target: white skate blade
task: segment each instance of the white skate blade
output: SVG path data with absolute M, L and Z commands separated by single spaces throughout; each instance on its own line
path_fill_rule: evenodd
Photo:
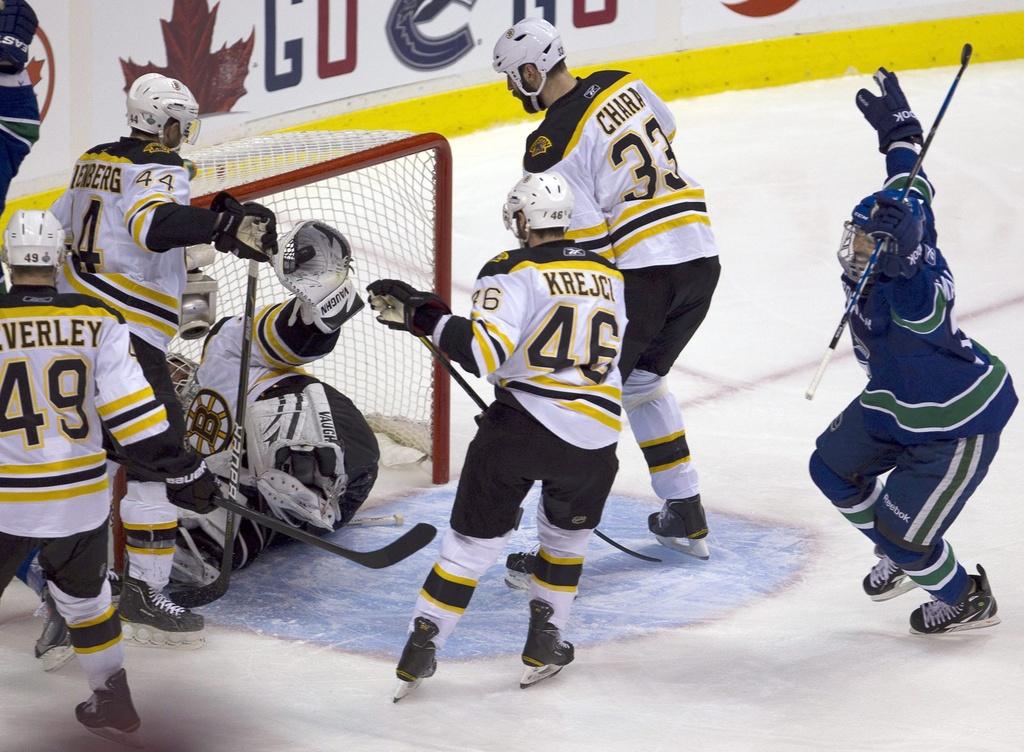
M 111 727 L 101 727 L 97 728 L 85 726 L 87 730 L 95 735 L 133 749 L 145 749 L 145 743 L 138 731 L 132 732 L 124 732 Z
M 47 672 L 53 672 L 58 670 L 71 660 L 74 656 L 74 649 L 69 645 L 59 645 L 50 649 L 38 658 L 44 671 Z
M 400 679 L 393 695 L 393 702 L 396 703 L 405 697 L 420 685 L 422 679 L 418 679 L 412 682 L 408 682 Z
M 167 649 L 192 650 L 202 648 L 205 644 L 205 638 L 202 632 L 169 632 L 146 625 L 122 620 L 122 633 L 124 638 L 139 646 Z
M 963 623 L 942 632 L 932 633 L 919 632 L 911 628 L 910 633 L 917 636 L 930 637 L 934 637 L 946 635 L 964 631 L 982 628 L 996 625 L 1001 622 L 1001 618 L 997 615 L 986 619 L 973 622 Z
M 901 583 L 891 590 L 881 594 L 869 596 L 873 601 L 879 602 L 892 599 L 917 587 L 916 583 L 907 576 Z
M 506 569 L 504 580 L 505 584 L 511 589 L 523 591 L 529 591 L 531 587 L 532 574 Z
M 704 560 L 709 559 L 710 555 L 709 549 L 705 539 L 694 539 L 665 537 L 655 535 L 657 541 L 666 547 L 695 557 Z
M 538 667 L 532 667 L 528 666 L 524 670 L 520 680 L 520 688 L 524 689 L 558 673 L 565 667 L 565 666 L 549 664 Z

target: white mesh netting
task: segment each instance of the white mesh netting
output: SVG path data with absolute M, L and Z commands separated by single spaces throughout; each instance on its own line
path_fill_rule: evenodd
M 339 229 L 352 243 L 354 282 L 365 299 L 365 285 L 378 278 L 400 278 L 421 289 L 434 289 L 436 265 L 435 225 L 438 220 L 435 174 L 437 169 L 437 150 L 429 149 L 331 177 L 323 175 L 308 176 L 300 186 L 279 189 L 255 199 L 245 185 L 280 175 L 279 184 L 293 179 L 296 171 L 407 138 L 408 133 L 371 131 L 284 133 L 245 139 L 186 153 L 198 171 L 192 183 L 193 198 L 228 190 L 243 200 L 257 200 L 276 212 L 279 236 L 300 220 L 319 219 Z M 368 305 L 342 327 L 340 341 L 332 354 L 306 369 L 352 398 L 376 432 L 431 455 L 433 387 L 430 355 L 416 339 L 377 324 Z M 243 313 L 246 282 L 246 262 L 218 253 L 216 262 L 203 271 L 218 280 L 217 318 Z M 269 265 L 262 266 L 256 308 L 284 300 L 290 293 L 281 286 Z M 170 348 L 197 360 L 202 342 L 175 340 Z

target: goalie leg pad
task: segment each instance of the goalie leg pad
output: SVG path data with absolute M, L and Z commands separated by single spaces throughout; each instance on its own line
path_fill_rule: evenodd
M 258 401 L 249 409 L 246 418 L 247 448 L 250 468 L 256 479 L 256 484 L 274 515 L 296 527 L 306 523 L 331 531 L 340 515 L 339 500 L 348 485 L 344 465 L 344 452 L 323 385 L 317 382 L 306 386 L 300 393 L 282 394 Z

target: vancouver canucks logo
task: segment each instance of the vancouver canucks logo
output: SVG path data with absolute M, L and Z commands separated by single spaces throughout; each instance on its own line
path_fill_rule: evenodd
M 469 25 L 465 24 L 451 32 L 439 37 L 427 35 L 421 29 L 421 25 L 431 22 L 452 4 L 471 10 L 478 0 L 395 0 L 388 17 L 386 28 L 391 48 L 400 61 L 412 69 L 428 71 L 439 69 L 455 63 L 473 49 L 476 43 Z

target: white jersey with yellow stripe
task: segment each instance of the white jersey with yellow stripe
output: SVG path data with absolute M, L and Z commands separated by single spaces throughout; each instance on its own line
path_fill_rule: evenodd
M 104 426 L 123 448 L 168 431 L 167 412 L 154 394 L 130 348 L 129 331 L 116 313 L 91 298 L 78 295 L 58 295 L 53 288 L 19 286 L 0 298 L 0 403 L 6 406 L 0 417 L 0 530 L 11 535 L 45 538 L 61 537 L 97 528 L 110 515 L 110 494 L 103 438 Z
M 237 405 L 243 326 L 242 316 L 222 319 L 211 331 L 204 344 L 202 359 L 196 375 L 199 389 L 187 411 L 186 426 L 188 441 L 200 453 L 207 456 L 226 450 L 229 446 Z M 300 367 L 322 357 L 333 350 L 339 335 L 338 331 L 326 334 L 312 325 L 304 324 L 295 309 L 298 304 L 294 297 L 286 301 L 261 308 L 256 312 L 250 357 L 247 404 L 253 404 L 266 390 L 286 378 L 307 373 Z
M 568 237 L 584 248 L 610 259 L 621 269 L 668 265 L 718 255 L 702 185 L 679 169 L 671 143 L 677 126 L 670 110 L 639 77 L 620 71 L 600 71 L 578 81 L 577 86 L 550 106 L 540 127 L 528 137 L 524 165 L 526 172 L 556 171 L 568 181 L 576 200 Z
M 442 318 L 431 337 L 438 346 L 467 370 L 482 375 L 509 395 L 550 431 L 570 444 L 586 449 L 597 449 L 616 442 L 621 428 L 621 380 L 617 366 L 626 322 L 622 276 L 610 262 L 563 240 L 501 253 L 483 267 L 474 288 L 471 318 L 450 315 Z
M 169 202 L 188 206 L 190 197 L 189 174 L 180 155 L 158 144 L 124 137 L 118 142 L 99 145 L 81 156 L 76 163 L 68 189 L 51 208 L 67 232 L 72 251 L 57 285 L 61 291 L 95 296 L 120 313 L 134 334 L 163 351 L 178 330 L 181 298 L 186 276 L 183 248 L 154 252 L 144 244 L 156 209 Z

